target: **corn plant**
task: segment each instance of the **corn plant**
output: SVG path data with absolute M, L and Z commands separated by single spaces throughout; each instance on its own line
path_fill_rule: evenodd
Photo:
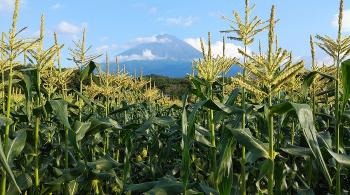
M 234 33 L 237 35 L 233 37 L 229 35 L 229 39 L 237 40 L 242 42 L 244 46 L 244 52 L 247 52 L 247 48 L 252 45 L 254 40 L 254 36 L 263 31 L 267 27 L 260 27 L 264 24 L 258 17 L 254 17 L 250 22 L 250 17 L 251 12 L 255 6 L 250 7 L 248 0 L 245 0 L 245 11 L 244 22 L 236 11 L 233 14 L 236 20 L 232 20 L 224 18 L 230 22 L 232 27 L 236 24 L 238 28 L 234 28 L 231 30 L 221 31 L 227 33 Z M 245 148 L 243 145 L 242 149 L 241 174 L 241 184 L 240 188 L 242 194 L 246 194 L 246 183 L 245 179 L 246 177 L 245 170 L 246 156 L 245 152 Z M 245 89 L 243 86 L 242 91 L 242 109 L 245 110 L 246 108 L 246 100 Z M 244 112 L 242 118 L 242 128 L 244 129 L 246 125 L 246 117 Z M 247 69 L 243 68 L 242 75 L 244 80 L 246 76 L 246 70 Z M 243 64 L 246 64 L 246 56 L 243 56 Z

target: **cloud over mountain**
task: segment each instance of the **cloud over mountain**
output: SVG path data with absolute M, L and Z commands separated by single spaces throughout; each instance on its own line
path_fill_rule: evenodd
M 195 58 L 200 58 L 200 52 L 184 41 L 176 38 L 175 36 L 164 34 L 165 35 L 160 35 L 148 37 L 141 37 L 137 38 L 129 44 L 130 48 L 118 55 L 119 61 L 147 60 L 180 60 L 191 61 Z
M 79 25 L 78 25 L 71 23 L 70 23 L 66 21 L 62 21 L 58 24 L 57 28 L 58 32 L 66 34 L 77 34 L 81 32 L 82 32 L 83 28 L 87 26 L 87 23 L 83 23 Z
M 238 49 L 243 49 L 243 48 L 232 43 L 225 43 L 225 55 L 228 57 L 233 57 L 240 58 L 241 56 L 241 54 L 239 54 Z M 212 54 L 214 57 L 218 56 L 222 56 L 223 52 L 223 42 L 221 41 L 217 41 L 211 44 Z M 200 38 L 187 38 L 189 39 L 185 39 L 185 42 L 189 44 L 193 47 L 199 51 L 201 51 L 201 49 Z M 208 49 L 208 46 L 205 42 L 204 45 L 205 48 L 207 52 Z
M 142 69 L 144 74 L 156 74 L 174 77 L 182 77 L 191 72 L 193 60 L 201 58 L 202 56 L 200 49 L 199 39 L 195 38 L 183 40 L 179 39 L 174 36 L 167 34 L 137 38 L 129 43 L 130 47 L 123 52 L 117 55 L 118 61 L 125 66 L 128 71 L 131 72 Z M 237 46 L 233 44 L 226 44 L 227 51 L 225 52 L 230 56 L 238 56 Z M 222 55 L 222 42 L 219 41 L 212 44 L 214 55 Z M 239 70 L 234 68 L 233 73 Z
M 143 50 L 141 55 L 137 54 L 127 55 L 119 55 L 118 58 L 121 62 L 134 61 L 152 60 L 157 60 L 164 59 L 164 58 L 157 56 L 154 55 L 151 50 L 147 49 L 146 49 L 144 50 Z

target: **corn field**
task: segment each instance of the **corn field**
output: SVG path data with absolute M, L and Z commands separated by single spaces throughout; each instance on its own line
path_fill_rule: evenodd
M 77 68 L 67 68 L 61 61 L 61 51 L 64 46 L 56 33 L 51 36 L 55 43 L 47 49 L 43 45 L 49 35 L 45 36 L 45 16 L 41 17 L 40 36 L 35 38 L 23 38 L 22 33 L 27 29 L 17 27 L 17 21 L 20 14 L 20 0 L 15 0 L 12 23 L 9 29 L 2 29 L 0 57 L 1 80 L 0 95 L 0 153 L 1 195 L 14 194 L 160 194 L 216 194 L 220 195 L 239 194 L 348 194 L 350 189 L 350 59 L 350 36 L 342 34 L 344 2 L 340 0 L 338 19 L 338 33 L 336 38 L 325 35 L 310 35 L 310 53 L 313 61 L 310 65 L 293 57 L 292 52 L 279 47 L 275 30 L 279 23 L 277 10 L 273 5 L 270 11 L 270 18 L 264 20 L 253 14 L 254 5 L 245 0 L 245 12 L 239 13 L 234 11 L 232 16 L 222 18 L 228 23 L 221 32 L 224 37 L 223 41 L 231 41 L 244 45 L 239 50 L 241 59 L 212 55 L 210 32 L 206 41 L 201 39 L 203 58 L 193 61 L 193 71 L 187 75 L 192 89 L 179 100 L 170 98 L 157 89 L 152 81 L 140 75 L 131 75 L 117 62 L 117 72 L 110 72 L 109 57 L 105 55 L 106 69 L 95 61 L 103 55 L 91 54 L 91 47 L 86 44 L 88 40 L 84 29 L 81 39 L 70 49 L 70 60 Z M 317 46 L 333 59 L 333 64 L 317 64 L 316 51 Z M 232 66 L 240 66 L 242 72 L 232 77 L 227 75 Z M 266 34 L 266 49 L 255 39 L 258 34 Z M 253 45 L 259 45 L 259 51 L 250 51 Z M 225 55 L 225 43 L 222 51 Z

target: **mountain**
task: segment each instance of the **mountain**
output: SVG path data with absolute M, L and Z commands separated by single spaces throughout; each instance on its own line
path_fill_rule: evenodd
M 143 57 L 147 60 L 167 60 L 191 61 L 195 58 L 199 58 L 202 56 L 201 52 L 197 50 L 190 45 L 184 41 L 179 39 L 174 36 L 166 34 L 156 36 L 148 42 L 139 44 L 134 47 L 127 50 L 118 55 L 123 60 L 128 61 L 132 61 L 134 56 L 138 56 Z M 152 58 L 153 55 L 153 59 Z
M 136 71 L 139 75 L 141 68 L 143 75 L 154 74 L 166 76 L 171 77 L 183 77 L 192 72 L 192 61 L 195 59 L 201 58 L 202 56 L 201 52 L 194 48 L 189 44 L 184 41 L 179 39 L 174 36 L 167 34 L 163 34 L 152 37 L 150 37 L 146 40 L 139 40 L 139 43 L 135 45 L 129 49 L 117 55 L 119 63 L 123 66 L 125 66 L 128 72 L 133 73 Z M 116 65 L 112 63 L 110 66 L 112 71 L 116 71 Z M 238 72 L 237 68 L 232 72 Z

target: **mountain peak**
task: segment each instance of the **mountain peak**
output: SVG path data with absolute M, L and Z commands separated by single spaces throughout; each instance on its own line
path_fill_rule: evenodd
M 118 55 L 121 62 L 122 61 L 149 60 L 156 60 L 191 61 L 200 57 L 201 57 L 201 53 L 183 40 L 181 40 L 174 36 L 169 34 L 161 34 L 145 40 L 152 40 L 148 41 L 141 42 L 135 46 L 123 52 Z
M 160 39 L 165 39 L 174 40 L 178 40 L 178 38 L 172 35 L 168 34 L 160 34 L 155 36 L 157 37 L 155 38 Z
M 175 36 L 168 34 L 161 34 L 154 36 L 149 37 L 137 38 L 136 40 L 138 44 L 135 45 L 131 48 L 123 52 L 118 55 L 118 59 L 125 67 L 129 72 L 134 72 L 142 69 L 143 75 L 151 74 L 155 74 L 173 77 L 183 77 L 192 71 L 192 63 L 194 59 L 202 58 L 201 52 L 196 49 L 186 42 L 180 39 Z M 237 72 L 239 68 L 235 66 L 233 69 L 233 72 Z M 109 67 L 118 67 L 113 65 Z

